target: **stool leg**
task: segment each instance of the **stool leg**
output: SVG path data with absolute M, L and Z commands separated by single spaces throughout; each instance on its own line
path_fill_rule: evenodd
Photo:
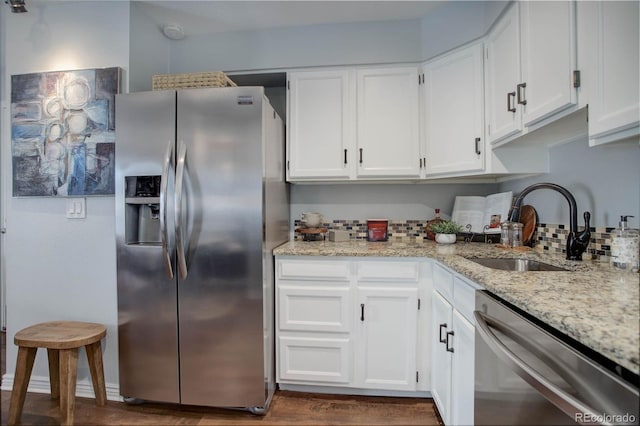
M 59 351 L 56 349 L 49 349 L 48 347 L 47 352 L 49 368 L 50 381 L 51 397 L 53 399 L 58 399 L 60 392 L 59 367 Z
M 23 408 L 27 389 L 35 359 L 37 348 L 19 347 L 12 392 L 11 396 L 8 420 L 8 425 L 14 425 L 19 423 Z
M 73 349 L 64 349 L 59 351 L 59 363 L 60 369 L 59 373 L 60 381 L 60 419 L 61 425 L 72 425 L 74 421 L 75 397 L 77 374 L 78 347 Z
M 90 371 L 97 405 L 103 407 L 106 403 L 106 387 L 104 377 L 103 364 L 101 348 L 101 342 L 99 341 L 85 346 Z

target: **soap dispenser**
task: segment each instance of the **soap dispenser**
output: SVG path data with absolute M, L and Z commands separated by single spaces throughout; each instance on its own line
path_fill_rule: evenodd
M 619 227 L 612 232 L 611 255 L 611 262 L 614 267 L 621 270 L 634 272 L 638 272 L 639 268 L 639 257 L 640 235 L 637 229 L 628 228 L 627 218 L 635 216 L 620 216 Z

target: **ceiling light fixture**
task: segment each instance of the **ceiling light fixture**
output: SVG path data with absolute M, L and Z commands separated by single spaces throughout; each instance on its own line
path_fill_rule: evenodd
M 25 6 L 25 0 L 5 0 L 5 4 L 9 4 L 13 13 L 23 13 L 27 12 L 27 10 Z
M 164 35 L 168 38 L 172 40 L 182 40 L 185 36 L 184 31 L 180 25 L 174 24 L 164 24 L 162 27 L 162 31 Z

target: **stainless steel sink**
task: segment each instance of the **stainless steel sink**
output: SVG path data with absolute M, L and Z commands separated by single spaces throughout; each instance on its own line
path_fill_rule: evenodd
M 467 259 L 487 267 L 495 269 L 511 271 L 567 271 L 567 269 L 534 260 L 525 259 L 503 258 L 467 258 Z

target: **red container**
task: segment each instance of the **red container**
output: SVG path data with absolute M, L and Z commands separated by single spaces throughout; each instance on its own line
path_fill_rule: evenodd
M 388 241 L 388 219 L 367 219 L 367 226 L 368 230 L 367 239 L 369 241 Z

